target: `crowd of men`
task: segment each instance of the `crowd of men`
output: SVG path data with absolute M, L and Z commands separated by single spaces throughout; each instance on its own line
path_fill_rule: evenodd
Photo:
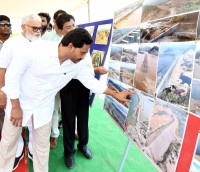
M 28 157 L 33 160 L 33 167 L 35 172 L 48 172 L 48 164 L 50 148 L 55 149 L 57 145 L 57 140 L 59 136 L 58 121 L 60 112 L 63 129 L 63 140 L 65 164 L 69 168 L 74 168 L 74 158 L 75 150 L 74 146 L 75 134 L 75 128 L 77 128 L 79 138 L 78 149 L 86 158 L 90 159 L 93 157 L 92 152 L 87 146 L 89 138 L 88 124 L 89 112 L 89 99 L 90 91 L 99 94 L 106 94 L 112 96 L 120 101 L 130 101 L 126 98 L 133 92 L 128 91 L 116 92 L 110 89 L 104 84 L 94 78 L 94 73 L 107 74 L 107 69 L 101 66 L 93 69 L 91 59 L 88 51 L 93 41 L 91 36 L 87 30 L 75 27 L 75 18 L 70 14 L 63 10 L 59 10 L 54 13 L 53 20 L 53 28 L 50 22 L 52 17 L 47 13 L 41 12 L 37 14 L 32 14 L 24 16 L 21 23 L 22 33 L 18 36 L 10 36 L 12 35 L 10 18 L 4 15 L 0 15 L 0 135 L 1 139 L 0 144 L 0 171 L 10 172 L 16 169 L 24 155 L 23 149 L 26 141 L 28 144 Z M 25 140 L 22 136 L 22 127 L 27 126 L 29 131 L 29 140 Z

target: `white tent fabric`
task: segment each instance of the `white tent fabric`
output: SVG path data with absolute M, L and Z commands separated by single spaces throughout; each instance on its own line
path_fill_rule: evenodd
M 10 0 L 0 0 L 0 13 L 9 16 L 10 18 L 21 19 L 24 15 L 32 13 L 46 12 L 53 16 L 54 12 L 58 10 L 58 9 L 62 9 L 68 12 L 68 13 L 72 13 L 77 9 L 85 5 L 87 5 L 88 0 L 16 0 L 18 1 Z
M 53 17 L 54 12 L 58 10 L 58 9 L 62 9 L 71 14 L 74 15 L 78 23 L 83 23 L 102 20 L 109 19 L 113 17 L 114 11 L 125 6 L 134 2 L 136 0 L 117 0 L 119 1 L 113 0 L 0 0 L 0 14 L 4 14 L 12 18 L 21 20 L 21 18 L 25 15 L 32 13 L 46 12 L 50 14 L 51 17 Z

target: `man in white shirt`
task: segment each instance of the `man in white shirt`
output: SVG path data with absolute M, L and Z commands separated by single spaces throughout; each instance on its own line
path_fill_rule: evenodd
M 51 41 L 60 42 L 64 35 L 65 35 L 71 30 L 75 28 L 75 20 L 73 16 L 69 14 L 65 13 L 61 10 L 60 9 L 58 14 L 56 11 L 57 16 L 55 20 L 54 21 L 54 26 L 56 30 L 51 32 L 52 33 L 47 33 L 43 36 L 42 37 L 43 40 L 47 40 Z M 58 92 L 55 97 L 55 105 L 53 115 L 52 124 L 52 128 L 50 140 L 50 148 L 56 148 L 57 144 L 57 140 L 60 134 L 60 132 L 58 128 L 59 115 L 60 109 L 60 92 Z
M 0 143 L 0 171 L 4 171 L 8 172 L 12 171 L 12 165 L 13 163 L 17 145 L 17 141 L 21 131 L 21 126 L 25 126 L 30 119 L 32 120 L 33 130 L 32 132 L 33 136 L 33 163 L 34 171 L 39 172 L 48 172 L 48 162 L 50 145 L 49 140 L 51 129 L 51 124 L 54 105 L 54 98 L 57 92 L 65 86 L 72 78 L 77 77 L 83 84 L 94 92 L 107 94 L 112 96 L 120 101 L 131 101 L 126 98 L 133 93 L 125 91 L 118 93 L 108 88 L 97 80 L 93 76 L 82 60 L 85 56 L 92 42 L 92 39 L 90 35 L 85 29 L 78 28 L 69 32 L 62 40 L 60 44 L 54 42 L 42 41 L 35 41 L 30 43 L 28 48 L 17 55 L 12 61 L 6 73 L 6 80 L 5 85 L 2 89 L 6 94 L 8 99 L 6 108 L 6 112 L 2 134 L 2 139 Z
M 56 42 L 61 40 L 63 37 L 63 30 L 62 28 L 58 28 L 57 24 L 56 23 L 56 19 L 62 14 L 68 14 L 63 10 L 59 10 L 55 12 L 53 18 L 54 28 L 55 29 L 50 32 L 45 32 L 45 33 L 42 37 L 42 39 L 46 40 L 55 41 L 56 41 Z M 60 22 L 61 24 L 65 24 L 62 22 L 62 23 Z
M 10 64 L 10 63 L 15 55 L 18 51 L 22 51 L 30 42 L 31 41 L 35 40 L 40 39 L 41 35 L 41 29 L 42 31 L 41 24 L 41 19 L 38 15 L 32 14 L 23 17 L 21 26 L 22 28 L 22 33 L 18 36 L 13 37 L 6 41 L 0 53 L 0 88 L 4 87 L 5 81 L 4 81 L 6 70 Z M 23 157 L 24 155 L 23 150 L 24 146 L 24 142 L 22 136 L 20 134 L 17 150 L 16 156 L 13 168 L 14 171 L 16 169 L 20 161 Z M 32 150 L 31 139 L 32 141 L 31 132 L 31 128 L 29 125 L 29 157 L 31 157 Z M 0 104 L 5 106 L 6 102 L 6 97 L 2 91 L 0 89 L 0 100 L 1 98 Z

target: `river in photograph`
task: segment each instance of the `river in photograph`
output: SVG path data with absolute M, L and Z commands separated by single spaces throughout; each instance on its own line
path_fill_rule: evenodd
M 187 83 L 189 86 L 191 83 L 191 78 L 187 76 L 181 74 L 180 77 L 181 81 L 182 80 L 181 84 L 183 84 Z
M 193 85 L 192 87 L 192 91 L 191 95 L 192 99 L 199 100 L 200 100 L 200 89 L 199 85 Z
M 158 64 L 158 68 L 157 73 L 158 75 L 163 77 L 166 73 L 172 64 L 175 58 L 174 56 L 165 55 L 161 54 L 159 57 Z

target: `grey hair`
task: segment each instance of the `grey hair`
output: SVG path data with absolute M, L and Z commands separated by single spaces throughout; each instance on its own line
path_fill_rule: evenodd
M 30 20 L 36 20 L 40 22 L 41 22 L 41 17 L 36 14 L 29 14 L 31 15 L 24 16 L 22 19 L 21 24 L 25 24 Z

